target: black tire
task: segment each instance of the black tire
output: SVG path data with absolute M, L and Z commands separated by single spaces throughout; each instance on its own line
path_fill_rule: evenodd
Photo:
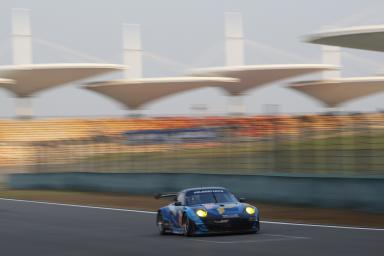
M 165 235 L 166 234 L 168 230 L 165 227 L 163 217 L 161 212 L 158 212 L 157 217 L 156 223 L 160 234 L 163 235 Z
M 253 233 L 255 233 L 253 234 L 259 233 L 260 229 L 260 222 L 257 222 L 257 229 L 252 232 Z
M 184 215 L 182 220 L 183 226 L 183 235 L 186 236 L 192 236 L 194 234 L 195 228 L 193 221 L 192 221 L 185 215 Z

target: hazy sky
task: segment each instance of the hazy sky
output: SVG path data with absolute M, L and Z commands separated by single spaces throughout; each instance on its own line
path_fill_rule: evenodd
M 334 26 L 338 27 L 358 25 L 379 24 L 383 23 L 382 13 L 384 0 L 234 0 L 131 0 L 69 0 L 63 1 L 41 0 L 0 0 L 0 64 L 11 64 L 11 8 L 28 8 L 31 12 L 33 43 L 33 58 L 35 63 L 72 62 L 91 62 L 89 56 L 112 63 L 122 63 L 121 43 L 121 26 L 122 22 L 141 24 L 143 49 L 146 53 L 144 60 L 144 77 L 183 75 L 187 73 L 189 68 L 224 65 L 224 12 L 232 11 L 243 13 L 245 39 L 253 42 L 246 45 L 246 64 L 298 63 L 301 59 L 311 63 L 319 63 L 321 59 L 320 46 L 302 42 L 302 37 L 318 30 L 325 26 Z M 92 116 L 123 115 L 127 113 L 120 104 L 110 99 L 79 88 L 81 83 L 62 86 L 39 94 L 33 101 L 34 113 L 38 116 Z M 251 91 L 244 99 L 247 113 L 263 113 L 266 104 L 279 104 L 281 112 L 317 112 L 323 110 L 318 102 L 285 88 L 288 80 Z M 219 89 L 207 88 L 164 99 L 148 105 L 144 113 L 150 115 L 173 115 L 194 113 L 190 106 L 199 105 L 206 105 L 210 114 L 225 114 L 228 99 Z M 343 76 L 361 76 L 379 73 L 384 70 L 380 65 L 384 54 L 359 50 L 345 49 L 343 53 Z M 341 109 L 351 111 L 370 111 L 384 108 L 384 93 L 345 104 Z M 7 91 L 0 90 L 0 117 L 14 116 L 14 100 Z M 41 41 L 48 41 L 54 46 L 64 46 L 79 54 L 74 54 L 43 45 Z M 100 80 L 122 77 L 118 74 L 95 78 L 91 80 Z M 310 77 L 300 77 L 292 80 L 308 79 Z

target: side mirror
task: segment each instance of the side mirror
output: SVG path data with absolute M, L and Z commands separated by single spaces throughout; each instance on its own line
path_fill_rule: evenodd
M 243 203 L 247 201 L 246 200 L 245 198 L 239 198 L 239 202 Z
M 182 206 L 182 203 L 177 201 L 173 204 L 176 206 Z

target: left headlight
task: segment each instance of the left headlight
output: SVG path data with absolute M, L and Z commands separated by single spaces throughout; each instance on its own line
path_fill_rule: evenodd
M 250 215 L 256 214 L 255 213 L 255 208 L 253 207 L 247 206 L 245 209 L 246 212 Z
M 206 211 L 202 209 L 198 209 L 196 212 L 196 214 L 200 217 L 206 217 L 207 215 L 207 211 Z

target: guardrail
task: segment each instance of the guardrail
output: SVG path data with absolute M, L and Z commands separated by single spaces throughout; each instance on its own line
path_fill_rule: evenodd
M 384 177 L 347 177 L 317 176 L 309 175 L 305 176 L 291 175 L 229 175 L 160 173 L 38 173 L 36 174 L 11 174 L 8 178 L 8 186 L 15 189 L 45 189 L 113 192 L 121 192 L 133 194 L 152 195 L 159 192 L 176 191 L 189 187 L 202 186 L 223 186 L 228 188 L 239 196 L 258 201 L 286 204 L 296 204 L 320 207 L 347 208 L 378 212 L 384 212 Z

